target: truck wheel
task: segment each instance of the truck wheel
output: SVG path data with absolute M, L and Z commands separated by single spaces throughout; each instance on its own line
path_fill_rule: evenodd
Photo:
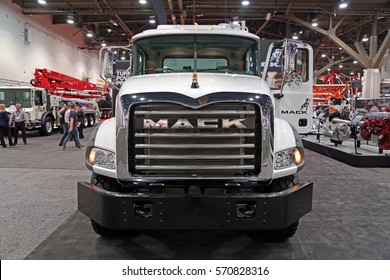
M 300 183 L 300 181 L 298 175 L 294 174 L 286 177 L 280 178 L 273 180 L 272 184 L 271 185 L 271 192 L 277 192 L 286 190 L 295 186 L 295 185 Z
M 114 236 L 116 235 L 114 230 L 106 228 L 102 226 L 95 222 L 96 221 L 91 220 L 92 227 L 95 233 L 102 236 Z
M 261 232 L 256 231 L 250 232 L 247 233 L 250 238 L 254 240 L 263 240 L 272 241 L 283 242 L 292 237 L 296 232 L 299 224 L 299 220 L 289 226 L 285 228 L 276 230 L 260 231 Z
M 83 123 L 85 128 L 88 127 L 88 120 L 87 116 L 84 116 L 83 119 Z
M 53 128 L 53 121 L 50 117 L 46 117 L 39 131 L 40 135 L 44 136 L 48 136 L 52 134 Z
M 91 127 L 95 124 L 95 118 L 92 114 L 88 116 L 88 126 Z
M 101 236 L 106 237 L 113 237 L 122 236 L 128 238 L 133 238 L 139 235 L 141 233 L 137 231 L 123 230 L 110 229 L 105 227 L 104 227 L 92 220 L 91 221 L 92 227 L 95 233 Z
M 116 179 L 107 177 L 93 173 L 91 177 L 91 183 L 97 186 L 97 187 L 108 191 L 119 192 L 121 188 L 121 186 Z
M 285 228 L 275 230 L 257 231 L 248 232 L 248 236 L 255 240 L 261 239 L 266 240 L 277 241 L 282 242 L 293 236 L 296 232 L 298 227 L 299 220 L 289 226 Z M 295 186 L 295 185 L 300 183 L 299 177 L 296 174 L 285 177 L 276 179 L 274 179 L 270 187 L 269 192 L 277 192 L 286 190 Z

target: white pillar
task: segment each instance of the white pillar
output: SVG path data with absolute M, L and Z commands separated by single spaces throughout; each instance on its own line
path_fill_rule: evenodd
M 376 99 L 380 97 L 380 70 L 375 68 L 372 68 L 364 70 L 363 81 L 362 98 L 372 99 Z

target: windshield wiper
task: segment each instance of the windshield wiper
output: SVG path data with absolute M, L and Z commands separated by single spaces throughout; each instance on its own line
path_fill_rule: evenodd
M 225 66 L 220 66 L 215 69 L 219 72 L 221 72 L 230 74 L 234 74 L 235 72 L 234 73 L 234 69 L 233 67 Z

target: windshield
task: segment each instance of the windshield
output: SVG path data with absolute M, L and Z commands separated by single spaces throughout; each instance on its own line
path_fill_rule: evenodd
M 179 35 L 168 35 L 152 37 L 137 40 L 133 44 L 133 54 L 132 75 L 140 75 L 160 73 L 170 73 L 193 72 L 196 65 L 197 71 L 201 72 L 242 74 L 247 75 L 259 75 L 259 54 L 258 43 L 254 40 L 248 38 L 242 37 L 223 35 L 205 35 L 199 34 L 195 35 L 185 34 Z M 195 47 L 197 54 L 196 64 L 194 60 L 194 53 Z
M 6 107 L 20 103 L 22 107 L 31 107 L 31 90 L 29 89 L 6 89 L 0 88 L 0 103 L 4 103 Z

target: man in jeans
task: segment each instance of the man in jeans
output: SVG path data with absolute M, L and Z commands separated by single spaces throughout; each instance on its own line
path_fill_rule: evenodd
M 69 109 L 70 113 L 69 114 L 69 125 L 68 134 L 64 140 L 62 148 L 62 150 L 66 150 L 66 145 L 67 143 L 73 135 L 76 147 L 80 150 L 82 150 L 84 149 L 82 145 L 80 143 L 78 130 L 76 126 L 77 116 L 75 110 L 75 106 L 74 104 L 70 104 Z
M 23 141 L 25 145 L 27 144 L 26 135 L 26 123 L 28 119 L 26 114 L 21 108 L 21 104 L 16 104 L 16 109 L 11 115 L 9 121 L 9 126 L 12 126 L 13 122 L 15 126 L 14 129 L 14 141 L 13 145 L 15 146 L 17 144 L 19 131 L 23 131 L 22 132 Z

